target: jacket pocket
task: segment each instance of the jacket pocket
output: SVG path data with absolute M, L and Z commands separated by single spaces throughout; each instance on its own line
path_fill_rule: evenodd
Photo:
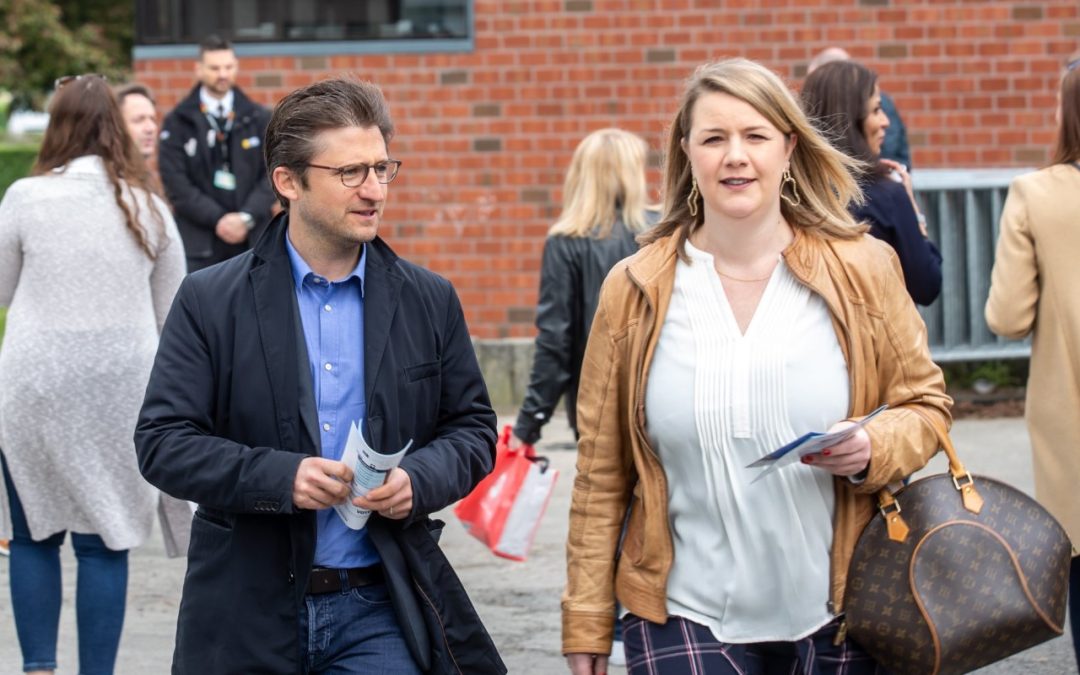
M 424 379 L 437 376 L 440 372 L 440 359 L 408 367 L 404 368 L 407 381 L 414 382 Z
M 428 531 L 435 543 L 439 544 L 443 530 L 445 526 L 445 522 L 438 519 L 428 519 L 425 524 Z
M 233 529 L 233 524 L 224 517 L 218 514 L 208 512 L 201 506 L 195 510 L 194 517 L 196 521 L 201 521 L 210 527 L 224 532 L 231 533 Z

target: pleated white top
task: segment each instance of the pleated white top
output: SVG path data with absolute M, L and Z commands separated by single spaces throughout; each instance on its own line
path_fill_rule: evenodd
M 720 641 L 734 643 L 793 640 L 807 636 L 829 622 L 830 553 L 833 530 L 834 495 L 831 474 L 802 464 L 790 465 L 751 485 L 750 481 L 762 470 L 745 468 L 752 461 L 807 432 L 825 430 L 848 414 L 849 380 L 845 361 L 824 301 L 796 280 L 780 259 L 745 334 L 741 334 L 710 255 L 686 243 L 691 263 L 678 261 L 673 295 L 650 369 L 645 400 L 648 435 L 661 460 L 668 481 L 669 515 L 674 541 L 674 562 L 668 584 L 668 612 L 707 626 Z

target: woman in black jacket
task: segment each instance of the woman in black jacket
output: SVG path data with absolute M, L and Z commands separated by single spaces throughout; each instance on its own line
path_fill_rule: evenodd
M 855 218 L 868 224 L 872 235 L 889 243 L 896 251 L 902 267 L 908 292 L 917 304 L 929 305 L 939 296 L 942 281 L 940 252 L 928 238 L 925 220 L 915 199 L 907 168 L 896 162 L 880 158 L 881 148 L 889 122 L 881 107 L 881 96 L 876 73 L 853 61 L 837 61 L 821 66 L 807 77 L 802 90 L 802 101 L 807 113 L 840 150 L 866 164 L 867 170 L 861 182 L 865 201 L 849 207 Z
M 570 427 L 576 430 L 575 406 L 579 372 L 601 285 L 609 270 L 620 260 L 637 251 L 635 236 L 655 221 L 657 215 L 648 207 L 645 172 L 647 145 L 638 135 L 609 127 L 587 135 L 576 148 L 565 180 L 561 216 L 550 229 L 544 248 L 536 323 L 538 331 L 529 386 L 514 428 L 515 443 L 534 443 L 540 438 L 542 426 L 548 422 L 560 398 L 565 395 Z

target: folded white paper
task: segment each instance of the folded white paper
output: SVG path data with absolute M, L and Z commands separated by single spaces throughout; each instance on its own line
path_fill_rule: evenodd
M 346 502 L 334 506 L 336 512 L 347 527 L 356 530 L 362 529 L 370 516 L 370 510 L 361 508 L 352 503 L 352 498 L 363 496 L 385 482 L 387 474 L 399 465 L 402 458 L 413 444 L 411 439 L 406 443 L 405 447 L 393 454 L 383 454 L 376 451 L 366 444 L 355 423 L 352 423 L 341 461 L 353 469 L 354 476 L 350 488 L 350 498 Z

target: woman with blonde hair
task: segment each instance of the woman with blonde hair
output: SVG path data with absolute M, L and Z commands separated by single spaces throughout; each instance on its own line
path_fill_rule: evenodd
M 1033 453 L 1036 496 L 1064 526 L 1074 544 L 1069 590 L 1069 607 L 1074 649 L 1080 665 L 1080 556 L 1080 501 L 1075 494 L 1080 481 L 1080 419 L 1073 413 L 1080 408 L 1080 297 L 1076 290 L 1080 285 L 1080 229 L 1076 220 L 1080 209 L 1080 52 L 1075 53 L 1067 65 L 1061 80 L 1055 117 L 1058 133 L 1051 164 L 1042 170 L 1018 177 L 1012 182 L 1001 217 L 1001 226 L 985 314 L 990 329 L 999 335 L 1017 340 L 1032 335 L 1030 371 L 1027 389 L 1026 415 Z
M 880 671 L 870 656 L 846 637 L 842 614 L 847 567 L 858 535 L 873 513 L 875 491 L 921 468 L 938 449 L 937 433 L 951 422 L 942 373 L 929 356 L 923 324 L 905 289 L 895 254 L 851 218 L 846 204 L 860 197 L 852 161 L 817 134 L 779 76 L 744 58 L 703 65 L 690 79 L 670 131 L 665 171 L 664 211 L 659 225 L 643 236 L 643 250 L 614 267 L 603 287 L 583 364 L 578 404 L 579 451 L 569 527 L 567 587 L 563 597 L 563 649 L 573 674 L 606 672 L 616 598 L 625 608 L 624 638 L 629 672 L 671 674 L 769 672 L 869 674 Z M 762 477 L 748 464 L 809 431 L 842 430 L 887 402 L 890 407 L 840 443 Z M 619 546 L 624 517 L 629 509 L 624 542 Z
M 153 181 L 126 128 L 115 97 L 102 76 L 84 75 L 60 79 L 33 176 L 13 183 L 0 203 L 0 306 L 10 307 L 0 362 L 0 440 L 4 479 L 0 494 L 0 537 L 11 536 L 10 576 L 13 611 L 25 672 L 46 673 L 56 670 L 57 633 L 62 599 L 60 548 L 69 530 L 77 562 L 76 607 L 80 674 L 97 675 L 113 672 L 124 619 L 129 550 L 148 539 L 158 494 L 139 474 L 133 440 L 135 423 L 156 351 L 159 331 L 184 274 L 185 254 L 168 207 L 153 193 Z
M 549 421 L 559 399 L 563 396 L 571 428 L 576 430 L 575 406 L 579 372 L 602 281 L 614 264 L 638 250 L 634 238 L 656 220 L 648 202 L 645 173 L 648 147 L 640 137 L 618 128 L 604 128 L 587 135 L 577 146 L 564 182 L 562 212 L 549 231 L 542 260 L 534 360 L 526 396 L 514 427 L 515 443 L 534 443 L 541 437 L 541 427 Z

